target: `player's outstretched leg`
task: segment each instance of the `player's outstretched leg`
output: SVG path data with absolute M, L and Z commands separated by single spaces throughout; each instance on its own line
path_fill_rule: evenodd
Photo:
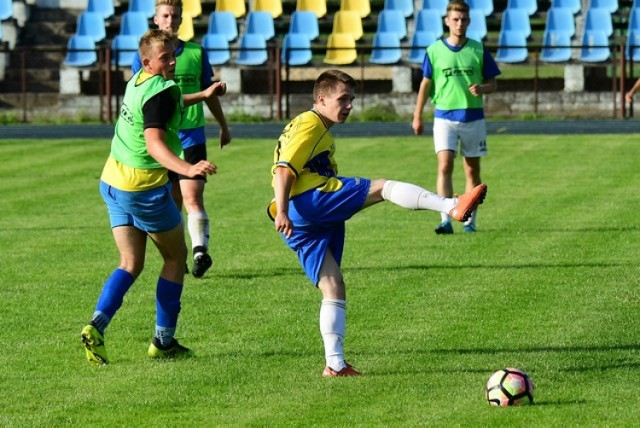
M 458 221 L 463 222 L 469 219 L 473 212 L 483 201 L 487 192 L 487 184 L 480 184 L 469 191 L 458 197 L 457 205 L 448 213 Z

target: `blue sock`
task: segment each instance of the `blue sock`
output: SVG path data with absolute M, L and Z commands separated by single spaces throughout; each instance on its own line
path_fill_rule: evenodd
M 177 325 L 177 321 L 181 308 L 181 304 L 180 300 L 183 288 L 182 284 L 173 282 L 160 277 L 157 284 L 156 299 L 156 308 L 157 312 L 156 319 L 156 332 L 155 336 L 159 339 L 162 345 L 168 345 L 173 341 L 173 337 Z
M 97 303 L 95 311 L 93 315 L 92 322 L 97 329 L 103 332 L 117 311 L 122 305 L 124 296 L 136 279 L 130 273 L 123 269 L 117 267 L 107 280 L 104 285 Z

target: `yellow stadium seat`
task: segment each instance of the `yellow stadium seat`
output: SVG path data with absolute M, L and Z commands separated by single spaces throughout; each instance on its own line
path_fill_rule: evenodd
M 326 0 L 297 0 L 296 5 L 296 10 L 303 11 L 311 11 L 316 14 L 317 18 L 323 18 L 327 13 L 327 9 Z
M 196 18 L 202 14 L 201 0 L 182 0 L 182 10 L 183 14 L 189 14 L 192 18 Z
M 216 0 L 215 11 L 219 12 L 222 11 L 228 11 L 233 13 L 236 18 L 242 18 L 246 13 L 246 7 L 245 0 Z
M 365 18 L 371 14 L 370 0 L 341 0 L 340 9 L 342 11 L 353 11 L 358 12 L 361 18 Z
M 363 32 L 362 20 L 358 12 L 352 11 L 345 11 L 339 10 L 334 15 L 332 33 L 348 33 L 352 34 L 355 41 L 357 41 L 361 39 L 364 33 Z
M 323 61 L 328 64 L 339 65 L 346 65 L 354 63 L 357 58 L 356 44 L 352 34 L 348 33 L 330 33 L 327 44 L 327 50 Z
M 270 12 L 273 18 L 275 19 L 281 16 L 283 12 L 282 0 L 254 0 L 254 6 L 253 10 L 258 11 L 263 11 Z
M 184 41 L 189 41 L 194 37 L 195 33 L 194 34 L 193 18 L 188 14 L 182 13 L 182 21 L 180 26 L 178 30 L 178 38 Z

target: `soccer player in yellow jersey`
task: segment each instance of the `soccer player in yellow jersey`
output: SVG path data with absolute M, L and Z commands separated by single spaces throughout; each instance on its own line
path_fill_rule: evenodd
M 190 356 L 192 351 L 178 343 L 174 336 L 181 307 L 181 300 L 187 252 L 180 211 L 171 197 L 171 184 L 168 178 L 168 170 L 191 177 L 210 175 L 216 172 L 217 167 L 206 159 L 192 164 L 178 157 L 182 152 L 178 130 L 186 106 L 226 93 L 226 84 L 218 82 L 200 92 L 183 95 L 173 80 L 176 65 L 174 38 L 162 30 L 151 30 L 142 36 L 139 47 L 142 69 L 131 78 L 127 85 L 111 145 L 111 150 L 100 179 L 100 191 L 108 210 L 113 236 L 120 255 L 120 263 L 105 282 L 91 320 L 82 330 L 81 336 L 89 363 L 96 365 L 107 364 L 108 358 L 104 342 L 104 332 L 123 302 L 124 296 L 143 269 L 148 236 L 158 249 L 163 259 L 163 265 L 157 282 L 156 295 L 156 329 L 148 353 L 151 358 L 166 358 Z
M 343 343 L 346 321 L 346 300 L 345 285 L 340 267 L 344 243 L 345 221 L 364 208 L 386 200 L 405 208 L 416 210 L 431 210 L 448 213 L 458 221 L 465 221 L 483 200 L 486 193 L 486 185 L 481 184 L 458 198 L 445 198 L 412 184 L 382 179 L 371 180 L 366 178 L 340 176 L 334 156 L 335 142 L 329 130 L 332 126 L 346 121 L 352 109 L 357 85 L 353 78 L 340 70 L 326 70 L 316 79 L 313 91 L 313 108 L 293 119 L 285 128 L 274 151 L 273 176 L 272 181 L 275 197 L 267 210 L 288 246 L 295 251 L 306 274 L 323 295 L 320 311 L 320 330 L 324 343 L 326 363 L 322 375 L 326 377 L 360 375 L 358 371 L 344 360 Z

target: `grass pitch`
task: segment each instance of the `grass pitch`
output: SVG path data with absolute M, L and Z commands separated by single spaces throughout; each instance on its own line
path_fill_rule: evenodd
M 103 140 L 0 141 L 0 263 L 2 339 L 0 358 L 0 426 L 83 424 L 112 425 L 449 425 L 635 425 L 640 418 L 640 267 L 638 212 L 640 205 L 637 136 L 525 136 L 491 135 L 482 175 L 490 190 L 478 217 L 478 233 L 442 236 L 432 233 L 440 218 L 436 213 L 407 211 L 387 203 L 371 207 L 349 221 L 343 266 L 349 295 L 346 358 L 365 374 L 361 378 L 322 379 L 323 351 L 318 329 L 319 291 L 313 289 L 267 217 L 264 209 L 271 197 L 270 170 L 274 140 L 236 140 L 221 152 L 212 143 L 209 150 L 220 171 L 207 185 L 206 202 L 212 225 L 213 268 L 201 281 L 187 276 L 178 337 L 198 354 L 193 360 L 159 363 L 145 356 L 154 328 L 154 288 L 161 257 L 149 242 L 146 267 L 105 334 L 111 365 L 97 369 L 86 364 L 79 332 L 91 315 L 103 282 L 119 261 L 97 185 L 110 142 Z M 339 139 L 336 157 L 342 174 L 408 181 L 435 189 L 435 159 L 430 138 L 421 138 Z M 535 406 L 504 409 L 489 407 L 483 396 L 483 385 L 494 370 L 509 366 L 525 370 L 536 384 Z M 457 162 L 454 180 L 456 191 L 463 192 L 462 164 Z

